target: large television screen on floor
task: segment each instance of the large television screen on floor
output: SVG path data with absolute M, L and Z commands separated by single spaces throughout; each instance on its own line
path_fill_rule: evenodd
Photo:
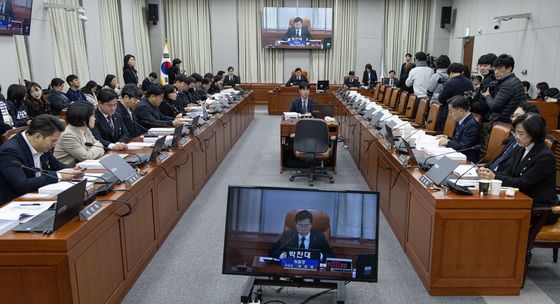
M 29 35 L 30 33 L 32 6 L 33 0 L 0 0 L 0 35 Z
M 261 16 L 261 42 L 263 48 L 300 49 L 330 49 L 332 46 L 332 8 L 271 7 L 264 7 Z
M 379 196 L 378 192 L 346 191 L 240 186 L 229 186 L 228 196 L 222 273 L 227 274 L 245 275 L 265 277 L 325 279 L 330 280 L 376 282 L 378 273 L 378 240 Z

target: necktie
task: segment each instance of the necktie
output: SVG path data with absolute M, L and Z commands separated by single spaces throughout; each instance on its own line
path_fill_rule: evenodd
M 307 113 L 307 100 L 305 100 L 303 101 L 302 112 L 303 114 Z
M 299 247 L 301 249 L 305 249 L 305 237 L 302 237 Z
M 112 116 L 108 116 L 107 119 L 110 127 L 113 132 L 114 130 L 114 124 L 112 118 Z
M 233 80 L 233 76 L 231 74 L 229 77 L 230 82 L 231 81 Z
M 297 30 L 296 36 L 297 35 L 299 38 L 300 36 L 300 30 Z

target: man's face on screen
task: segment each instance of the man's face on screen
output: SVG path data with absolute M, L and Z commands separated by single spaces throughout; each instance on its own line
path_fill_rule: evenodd
M 312 226 L 312 225 L 311 221 L 309 219 L 306 219 L 296 222 L 296 229 L 299 235 L 302 236 L 308 235 L 311 230 Z
M 302 27 L 302 22 L 299 21 L 294 23 L 294 27 L 297 29 L 301 29 Z

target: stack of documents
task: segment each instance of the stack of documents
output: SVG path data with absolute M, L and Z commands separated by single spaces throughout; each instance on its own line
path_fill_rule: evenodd
M 455 168 L 453 172 L 456 176 L 461 176 L 462 174 L 462 178 L 467 178 L 465 179 L 474 178 L 478 178 L 477 169 L 477 167 L 469 164 L 461 164 L 456 168 Z
M 100 159 L 96 160 L 86 160 L 76 164 L 76 166 L 81 167 L 79 168 L 84 168 L 88 170 L 94 170 L 105 169 L 105 168 L 100 162 L 100 160 L 108 156 L 105 156 Z M 128 154 L 119 154 L 121 153 L 117 154 L 122 158 L 124 158 L 128 156 Z
M 150 128 L 149 130 L 149 134 L 153 134 L 158 136 L 163 135 L 168 135 L 173 134 L 174 130 L 175 129 L 170 127 L 168 128 Z
M 57 195 L 62 192 L 75 185 L 75 183 L 73 182 L 69 182 L 63 181 L 56 183 L 47 185 L 42 187 L 38 189 L 38 193 L 40 194 L 44 194 Z M 87 182 L 86 187 L 86 191 L 92 188 L 93 187 L 93 183 L 89 182 Z
M 139 149 L 147 147 L 153 147 L 155 142 L 155 139 L 153 142 L 149 141 L 150 142 L 146 141 L 147 138 L 151 138 L 149 137 L 145 137 L 144 140 L 144 142 L 131 142 L 127 144 L 128 149 L 132 150 Z

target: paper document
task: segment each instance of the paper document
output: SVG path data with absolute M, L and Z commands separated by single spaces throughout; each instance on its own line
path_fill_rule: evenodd
M 131 149 L 138 149 L 146 147 L 153 147 L 155 142 L 155 141 L 153 142 L 131 142 L 127 144 L 128 148 Z
M 19 201 L 15 202 L 12 202 L 4 207 L 0 208 L 0 220 L 17 220 L 19 225 L 20 222 L 23 223 L 28 221 L 37 215 L 48 209 L 56 201 Z
M 5 232 L 9 231 L 13 228 L 19 225 L 19 220 L 10 220 L 0 219 L 0 235 L 4 234 Z
M 473 167 L 472 165 L 468 164 L 461 164 L 456 168 L 454 169 L 454 173 L 458 176 L 464 175 L 463 176 L 462 178 L 478 178 L 477 170 L 477 166 Z
M 77 183 L 73 182 L 69 182 L 64 181 L 56 183 L 47 185 L 42 187 L 37 190 L 41 194 L 45 194 L 56 195 L 62 192 L 75 185 Z M 94 183 L 88 182 L 86 184 L 86 190 L 88 190 L 92 188 Z

